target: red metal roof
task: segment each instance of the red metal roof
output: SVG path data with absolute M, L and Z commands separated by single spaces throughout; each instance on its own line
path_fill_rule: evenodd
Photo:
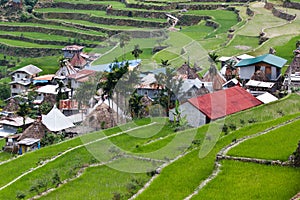
M 211 119 L 216 119 L 244 110 L 260 105 L 262 102 L 258 100 L 248 92 L 239 86 L 235 86 L 228 89 L 215 92 L 189 99 L 188 101 L 199 110 Z

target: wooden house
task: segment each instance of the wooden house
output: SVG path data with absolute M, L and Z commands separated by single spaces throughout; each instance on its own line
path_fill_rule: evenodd
M 63 48 L 62 49 L 64 57 L 65 58 L 69 59 L 73 58 L 75 54 L 79 54 L 83 52 L 84 46 L 72 45 L 68 45 L 70 46 L 66 46 Z
M 243 59 L 234 66 L 240 68 L 239 73 L 239 78 L 246 81 L 250 80 L 253 75 L 258 71 L 262 71 L 261 72 L 266 75 L 267 81 L 275 82 L 280 78 L 281 74 L 281 70 L 287 61 L 287 60 L 272 54 L 265 54 L 254 58 L 244 59 Z
M 180 105 L 181 117 L 186 117 L 186 118 L 190 126 L 197 127 L 203 125 L 210 122 L 210 121 L 218 119 L 234 113 L 254 107 L 263 103 L 257 99 L 244 89 L 238 86 L 236 86 L 227 89 L 192 98 L 186 102 Z M 174 120 L 173 109 L 169 112 L 169 116 L 170 122 Z

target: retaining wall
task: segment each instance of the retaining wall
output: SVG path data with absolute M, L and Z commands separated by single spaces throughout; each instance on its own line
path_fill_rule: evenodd
M 67 37 L 78 38 L 86 40 L 102 41 L 106 39 L 106 37 L 102 36 L 92 35 L 76 32 L 69 31 L 65 30 L 61 30 L 48 28 L 42 27 L 24 26 L 19 26 L 7 25 L 1 24 L 0 27 L 1 30 L 6 31 L 28 32 L 37 32 L 51 34 L 58 35 L 62 35 Z
M 6 44 L 0 43 L 0 49 L 1 53 L 7 55 L 11 56 L 24 57 L 35 57 L 52 56 L 61 54 L 61 49 L 42 48 L 32 48 L 20 47 L 16 47 L 10 46 Z

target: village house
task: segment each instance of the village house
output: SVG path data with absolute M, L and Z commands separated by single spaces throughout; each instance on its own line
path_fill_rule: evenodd
M 263 54 L 265 55 L 258 56 L 254 58 L 244 59 L 243 59 L 234 66 L 240 68 L 239 73 L 239 78 L 247 82 L 248 80 L 253 79 L 252 76 L 259 72 L 260 72 L 266 76 L 267 80 L 265 81 L 269 81 L 274 82 L 278 81 L 281 76 L 281 70 L 287 61 L 287 60 L 272 54 Z
M 291 63 L 287 69 L 285 73 L 285 77 L 284 84 L 285 87 L 291 87 L 295 88 L 300 87 L 300 47 L 299 47 L 295 50 L 294 51 L 294 57 Z
M 186 100 L 196 96 L 200 96 L 211 92 L 213 91 L 212 83 L 210 82 L 202 82 L 198 78 L 194 79 L 187 79 L 183 80 L 183 82 L 179 92 L 179 94 L 176 94 L 179 101 L 181 102 L 185 102 Z
M 197 73 L 203 69 L 199 68 L 194 68 L 190 67 L 190 65 L 186 63 L 183 64 L 183 65 L 176 70 L 176 72 L 179 78 L 184 79 L 182 80 L 187 79 L 201 79 L 200 75 Z
M 30 64 L 21 68 L 10 73 L 11 79 L 12 81 L 9 83 L 11 87 L 11 96 L 14 96 L 25 92 L 29 87 L 32 82 L 32 79 L 38 76 L 38 75 L 42 70 L 39 68 L 35 66 Z
M 267 92 L 271 93 L 275 93 L 276 91 L 276 84 L 273 82 L 266 82 L 253 80 L 249 80 L 245 85 L 245 87 L 253 96 L 257 96 L 263 94 Z
M 152 99 L 157 98 L 158 96 L 159 91 L 162 89 L 162 86 L 158 84 L 156 78 L 155 79 L 155 74 L 149 74 L 147 75 L 141 79 L 141 83 L 136 86 L 136 91 L 139 96 L 144 96 L 146 93 L 148 97 Z
M 216 67 L 212 65 L 207 72 L 206 72 L 201 81 L 206 82 L 211 82 L 212 84 L 213 91 L 223 90 L 223 84 L 225 84 L 227 82 L 225 78 L 222 75 L 216 68 Z
M 179 106 L 181 117 L 186 117 L 189 125 L 196 127 L 203 125 L 212 121 L 240 111 L 248 109 L 262 104 L 262 102 L 257 99 L 245 90 L 239 86 L 235 86 L 227 89 L 192 98 L 187 101 Z M 170 110 L 169 117 L 170 121 L 174 121 L 174 110 Z
M 267 104 L 278 100 L 278 98 L 271 94 L 267 92 L 265 92 L 265 93 L 258 96 L 256 98 L 265 104 Z
M 64 58 L 70 59 L 74 57 L 74 55 L 79 54 L 81 54 L 83 52 L 84 46 L 72 45 L 68 45 L 70 46 L 64 46 L 66 47 L 62 48 Z
M 82 70 L 81 70 L 76 73 L 71 74 L 67 76 L 67 77 L 71 84 L 70 83 L 70 88 L 73 90 L 75 90 L 83 83 L 88 81 L 90 77 L 95 76 L 96 72 L 96 71 L 84 69 Z
M 34 120 L 28 117 L 25 120 L 25 125 L 23 122 L 23 117 L 5 117 L 0 120 L 0 137 L 4 137 L 9 135 L 16 134 L 19 128 L 22 128 L 27 127 L 34 122 Z

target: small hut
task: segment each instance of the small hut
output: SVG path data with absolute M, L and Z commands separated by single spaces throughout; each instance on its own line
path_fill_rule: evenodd
M 116 125 L 117 117 L 117 113 L 112 109 L 105 103 L 102 103 L 94 109 L 86 118 L 83 123 L 84 126 L 87 126 L 97 130 L 99 129 L 103 129 L 110 128 Z
M 27 138 L 42 139 L 45 135 L 45 134 L 48 130 L 45 125 L 44 126 L 40 120 L 37 120 L 26 129 L 25 129 L 23 133 L 18 139 L 19 141 L 24 139 Z

